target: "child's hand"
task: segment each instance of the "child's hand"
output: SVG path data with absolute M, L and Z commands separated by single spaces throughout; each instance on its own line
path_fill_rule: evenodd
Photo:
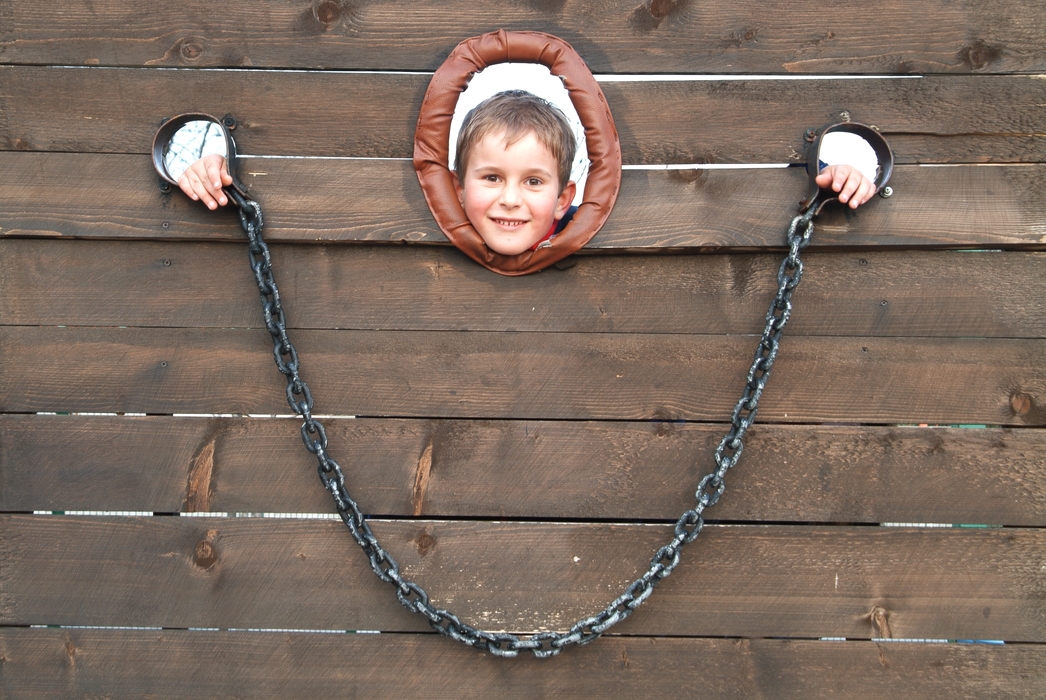
M 222 190 L 222 186 L 231 186 L 233 181 L 228 172 L 227 162 L 221 155 L 213 154 L 204 157 L 189 166 L 179 178 L 178 185 L 191 199 L 203 202 L 208 208 L 213 210 L 228 203 L 228 199 Z
M 854 209 L 866 202 L 875 194 L 876 188 L 873 182 L 851 165 L 840 164 L 825 167 L 818 175 L 815 180 L 820 187 L 829 188 L 838 194 L 838 200 Z

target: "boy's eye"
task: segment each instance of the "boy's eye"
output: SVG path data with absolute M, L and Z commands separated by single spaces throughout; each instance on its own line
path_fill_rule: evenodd
M 539 178 L 533 177 L 527 179 L 526 184 L 533 187 L 538 187 L 543 183 Z

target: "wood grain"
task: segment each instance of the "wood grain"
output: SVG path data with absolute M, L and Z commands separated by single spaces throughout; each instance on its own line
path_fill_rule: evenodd
M 984 639 L 1043 642 L 1046 637 L 1046 613 L 1042 606 L 1042 556 L 1046 535 L 1042 529 L 993 529 L 710 525 L 637 614 L 614 628 L 620 634 L 728 636 Z M 427 630 L 426 621 L 400 607 L 393 590 L 376 577 L 340 521 L 245 518 L 148 517 L 144 518 L 0 515 L 4 569 L 0 624 L 25 624 L 410 631 Z M 435 604 L 452 609 L 468 623 L 494 630 L 561 629 L 601 609 L 647 568 L 651 554 L 671 538 L 672 526 L 641 524 L 588 525 L 492 522 L 374 521 L 373 530 L 399 564 L 402 575 L 428 589 Z
M 572 268 L 516 279 L 489 274 L 455 251 L 445 248 L 276 246 L 271 247 L 282 297 L 292 328 L 418 330 L 547 331 L 618 333 L 762 333 L 766 310 L 777 289 L 776 273 L 783 255 L 621 256 L 583 256 Z M 154 326 L 173 327 L 247 327 L 260 325 L 261 311 L 243 243 L 205 243 L 0 239 L 0 318 L 5 325 Z M 810 253 L 804 256 L 805 273 L 787 333 L 792 335 L 1046 338 L 1046 253 L 874 252 L 847 253 Z
M 0 653 L 5 658 L 3 687 L 14 698 L 50 698 L 73 693 L 89 697 L 145 695 L 156 699 L 195 697 L 327 697 L 460 699 L 569 696 L 573 698 L 646 697 L 653 686 L 666 695 L 685 697 L 698 691 L 703 698 L 832 699 L 945 696 L 959 700 L 980 698 L 1037 699 L 1046 685 L 1046 653 L 1040 645 L 912 644 L 896 643 L 607 637 L 589 646 L 572 649 L 549 662 L 523 657 L 505 662 L 432 635 L 328 635 L 293 633 L 206 632 L 179 630 L 143 631 L 138 630 L 0 629 Z M 715 672 L 696 673 L 693 660 Z
M 740 393 L 756 341 L 754 337 L 663 334 L 489 333 L 383 331 L 299 331 L 292 338 L 303 361 L 303 377 L 313 386 L 317 413 L 335 415 L 537 419 L 726 420 Z M 1046 369 L 1041 361 L 1046 351 L 1043 340 L 786 337 L 759 414 L 763 421 L 1046 425 Z M 2 410 L 10 412 L 287 413 L 283 380 L 272 365 L 271 340 L 264 330 L 214 329 L 107 329 L 3 327 L 0 332 Z
M 684 2 L 645 3 L 623 0 L 494 1 L 479 5 L 460 0 L 416 2 L 227 2 L 219 14 L 205 4 L 170 7 L 141 2 L 95 2 L 88 8 L 70 2 L 41 6 L 25 0 L 4 2 L 4 30 L 0 37 L 0 61 L 16 63 L 53 63 L 83 65 L 243 66 L 433 70 L 461 39 L 498 28 L 545 31 L 567 39 L 594 70 L 622 72 L 796 72 L 837 73 L 988 72 L 1041 70 L 1046 25 L 1035 0 L 1007 0 L 991 4 L 934 0 L 916 7 L 894 0 L 869 7 L 851 3 L 829 9 L 812 1 L 738 2 L 699 6 Z
M 1046 350 L 1043 324 L 1046 176 L 1046 18 L 1036 0 L 855 4 L 584 0 L 495 0 L 485 3 L 342 0 L 165 5 L 97 0 L 86 5 L 0 1 L 0 412 L 0 697 L 489 697 L 670 695 L 680 697 L 1040 697 L 1046 692 L 1042 554 L 1046 549 Z M 432 71 L 461 38 L 499 27 L 548 31 L 569 40 L 599 74 L 630 165 L 798 163 L 805 129 L 849 117 L 878 126 L 898 154 L 894 198 L 821 218 L 781 357 L 727 493 L 676 572 L 614 636 L 537 667 L 533 658 L 505 664 L 435 636 L 374 577 L 321 490 L 292 418 L 171 416 L 175 413 L 287 413 L 232 214 L 210 215 L 178 194 L 161 193 L 144 154 L 161 119 L 190 109 L 235 116 L 241 152 L 302 158 L 244 159 L 243 177 L 264 206 L 298 346 L 321 413 L 362 415 L 325 420 L 352 489 L 405 573 L 470 622 L 489 629 L 562 628 L 604 606 L 644 569 L 708 466 L 752 354 L 787 222 L 806 185 L 802 169 L 626 171 L 615 215 L 572 267 L 507 281 L 461 259 L 432 222 L 408 159 L 418 110 Z M 884 642 L 880 638 L 1007 640 L 1005 646 Z M 79 510 L 155 511 L 153 517 L 28 514 Z M 36 411 L 146 412 L 160 415 L 35 415 Z M 985 525 L 989 527 L 878 527 L 879 522 Z M 300 630 L 379 630 L 395 634 L 307 634 Z M 1007 249 L 963 254 L 906 248 Z M 989 424 L 978 430 L 909 424 Z
M 244 240 L 236 216 L 230 212 L 213 213 L 179 193 L 162 194 L 148 158 L 137 156 L 21 153 L 0 153 L 0 236 Z M 899 167 L 891 181 L 896 195 L 871 202 L 858 212 L 826 211 L 818 221 L 812 247 L 922 246 L 971 248 L 1046 247 L 1042 225 L 1046 195 L 1046 168 L 1038 165 L 1009 166 Z M 624 171 L 622 189 L 610 220 L 584 250 L 630 251 L 651 249 L 712 251 L 780 247 L 797 203 L 805 192 L 807 177 L 801 168 L 762 170 Z M 393 161 L 244 160 L 243 177 L 264 209 L 268 241 L 350 241 L 448 244 L 431 217 L 410 163 Z
M 602 88 L 618 129 L 625 164 L 764 163 L 805 162 L 804 131 L 844 119 L 843 111 L 854 120 L 876 125 L 886 136 L 905 135 L 894 151 L 900 163 L 1043 162 L 1046 158 L 1046 117 L 1036 105 L 1046 102 L 1046 82 L 1037 76 L 932 76 L 912 78 L 769 80 L 749 79 L 604 82 Z M 0 106 L 6 115 L 0 125 L 0 145 L 6 150 L 129 153 L 148 153 L 154 133 L 163 118 L 190 111 L 235 115 L 237 150 L 245 154 L 411 158 L 418 112 L 430 78 L 427 74 L 258 71 L 185 71 L 34 66 L 0 66 Z
M 693 493 L 725 429 L 719 426 L 659 422 L 641 423 L 357 419 L 325 421 L 333 455 L 342 462 L 353 497 L 370 513 L 392 516 L 647 520 L 676 518 L 693 505 Z M 719 521 L 878 523 L 899 522 L 1046 526 L 1046 434 L 1041 430 L 755 425 L 747 435 L 743 459 L 728 480 L 727 496 L 707 515 Z M 0 417 L 0 511 L 74 510 L 155 512 L 332 513 L 333 503 L 315 475 L 315 461 L 300 445 L 298 421 L 239 418 L 200 418 L 8 415 Z M 425 454 L 429 461 L 423 488 L 415 488 Z

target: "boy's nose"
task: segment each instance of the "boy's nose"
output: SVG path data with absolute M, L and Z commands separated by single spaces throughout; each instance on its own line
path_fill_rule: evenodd
M 518 187 L 507 183 L 501 190 L 500 203 L 506 207 L 517 207 L 520 203 L 520 191 Z

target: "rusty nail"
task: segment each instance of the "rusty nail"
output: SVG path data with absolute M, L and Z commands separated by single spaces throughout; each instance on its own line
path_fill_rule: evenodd
M 807 129 L 805 133 L 805 140 L 811 143 L 815 141 L 818 135 L 814 129 Z

